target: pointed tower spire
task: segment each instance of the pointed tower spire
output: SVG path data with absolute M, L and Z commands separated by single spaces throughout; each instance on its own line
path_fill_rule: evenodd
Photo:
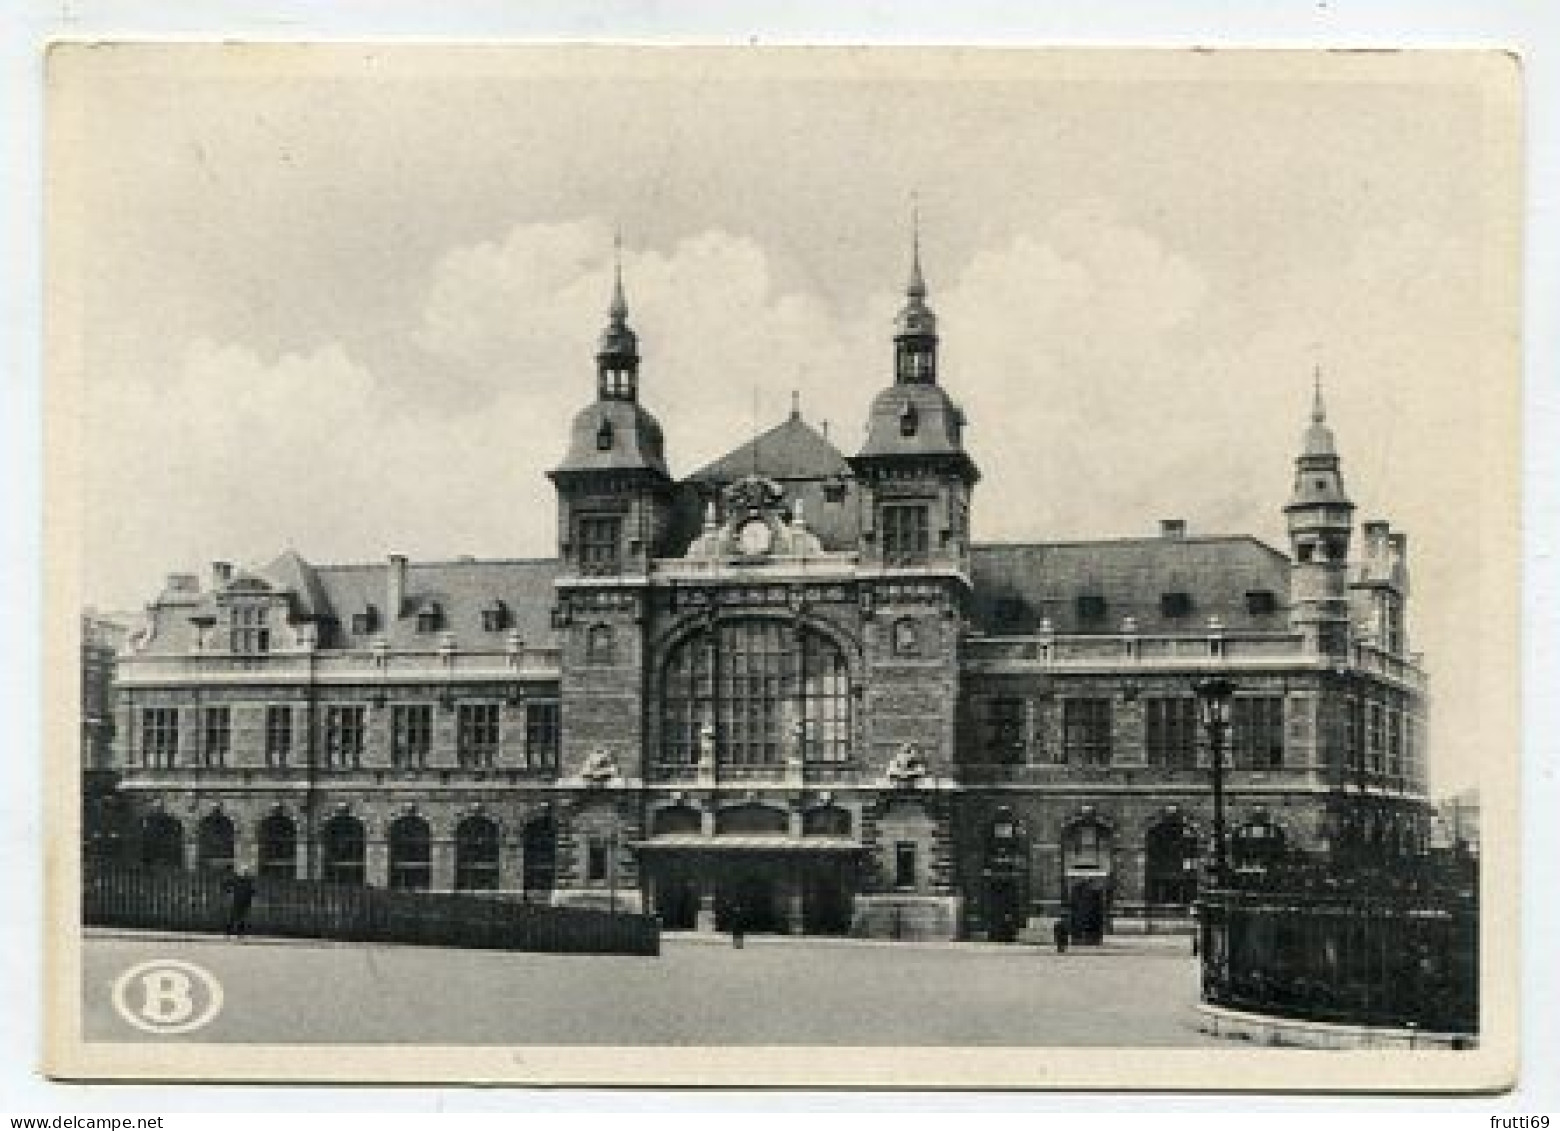
M 1313 422 L 1318 424 L 1325 423 L 1326 418 L 1322 387 L 1322 382 L 1320 365 L 1318 364 L 1314 370 L 1313 404 L 1311 418 Z
M 622 277 L 622 242 L 621 227 L 614 232 L 614 280 L 613 291 L 609 309 L 609 316 L 614 325 L 621 326 L 626 323 L 628 309 L 624 293 Z
M 918 194 L 912 193 L 912 262 L 910 276 L 906 291 L 907 297 L 918 302 L 925 299 L 927 291 L 922 272 L 920 259 L 919 208 Z
M 624 292 L 622 273 L 622 245 L 621 230 L 614 233 L 613 283 L 608 312 L 609 324 L 601 333 L 597 350 L 598 394 L 602 399 L 633 401 L 637 399 L 637 373 L 639 360 L 636 334 L 627 324 L 628 309 Z

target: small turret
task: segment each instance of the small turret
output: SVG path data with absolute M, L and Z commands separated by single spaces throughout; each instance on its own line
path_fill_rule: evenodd
M 1349 613 L 1347 591 L 1347 565 L 1354 507 L 1345 490 L 1333 434 L 1327 423 L 1319 371 L 1316 375 L 1310 423 L 1303 436 L 1301 453 L 1297 459 L 1294 487 L 1285 511 L 1293 556 L 1291 587 L 1292 622 L 1312 649 L 1329 654 L 1343 651 L 1347 644 Z

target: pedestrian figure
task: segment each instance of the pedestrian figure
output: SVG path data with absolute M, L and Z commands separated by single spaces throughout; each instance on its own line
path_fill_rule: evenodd
M 1053 926 L 1053 936 L 1057 953 L 1066 953 L 1070 939 L 1070 928 L 1065 916 L 1057 919 Z
M 731 907 L 732 925 L 732 938 L 734 948 L 739 949 L 743 948 L 744 942 L 744 912 L 743 905 L 739 902 L 734 902 Z
M 229 896 L 229 910 L 225 933 L 231 937 L 241 937 L 248 931 L 248 919 L 255 891 L 254 879 L 245 871 L 239 871 L 228 876 L 223 884 Z

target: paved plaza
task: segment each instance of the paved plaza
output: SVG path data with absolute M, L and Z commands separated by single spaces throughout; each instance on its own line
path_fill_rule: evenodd
M 745 1045 L 1184 1046 L 1216 1043 L 1194 1028 L 1198 969 L 1184 938 L 1129 939 L 1064 955 L 1024 945 L 882 943 L 755 936 L 740 950 L 715 937 L 668 936 L 657 958 L 530 954 L 291 940 L 249 940 L 88 931 L 83 970 L 86 1039 L 286 1043 Z M 113 985 L 129 967 L 155 958 L 191 961 L 213 974 L 224 991 L 221 1012 L 197 1033 L 151 1037 L 131 1027 L 112 1006 Z

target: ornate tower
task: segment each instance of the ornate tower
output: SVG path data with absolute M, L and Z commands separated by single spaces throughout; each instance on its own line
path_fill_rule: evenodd
M 869 411 L 868 436 L 860 453 L 850 461 L 864 489 L 862 561 L 892 567 L 924 567 L 939 565 L 967 574 L 971 491 L 980 474 L 963 446 L 964 413 L 937 382 L 938 340 L 936 316 L 926 303 L 927 290 L 922 274 L 917 233 L 905 303 L 896 319 L 894 383 L 876 396 Z
M 557 812 L 557 898 L 564 901 L 604 898 L 605 876 L 631 891 L 636 883 L 634 858 L 623 846 L 641 833 L 632 789 L 643 779 L 645 634 L 647 579 L 653 558 L 663 551 L 672 515 L 673 486 L 666 468 L 661 425 L 639 402 L 639 355 L 636 335 L 629 325 L 619 251 L 608 320 L 596 351 L 597 397 L 574 417 L 567 453 L 550 475 L 558 495 L 559 572 L 555 615 L 560 639 L 561 777 L 583 790 Z
M 1319 372 L 1315 384 L 1311 422 L 1304 435 L 1301 453 L 1297 459 L 1294 489 L 1285 510 L 1293 558 L 1291 573 L 1291 623 L 1303 635 L 1308 649 L 1326 654 L 1341 654 L 1347 649 L 1349 616 L 1348 583 L 1348 557 L 1354 508 L 1345 491 L 1332 430 L 1327 426 Z
M 620 260 L 616 265 L 608 325 L 600 336 L 597 354 L 597 396 L 573 420 L 568 451 L 560 465 L 548 474 L 557 488 L 559 553 L 564 575 L 603 576 L 644 575 L 650 559 L 660 551 L 670 517 L 671 484 L 664 457 L 662 429 L 657 420 L 638 403 L 639 359 L 636 333 L 628 326 Z

